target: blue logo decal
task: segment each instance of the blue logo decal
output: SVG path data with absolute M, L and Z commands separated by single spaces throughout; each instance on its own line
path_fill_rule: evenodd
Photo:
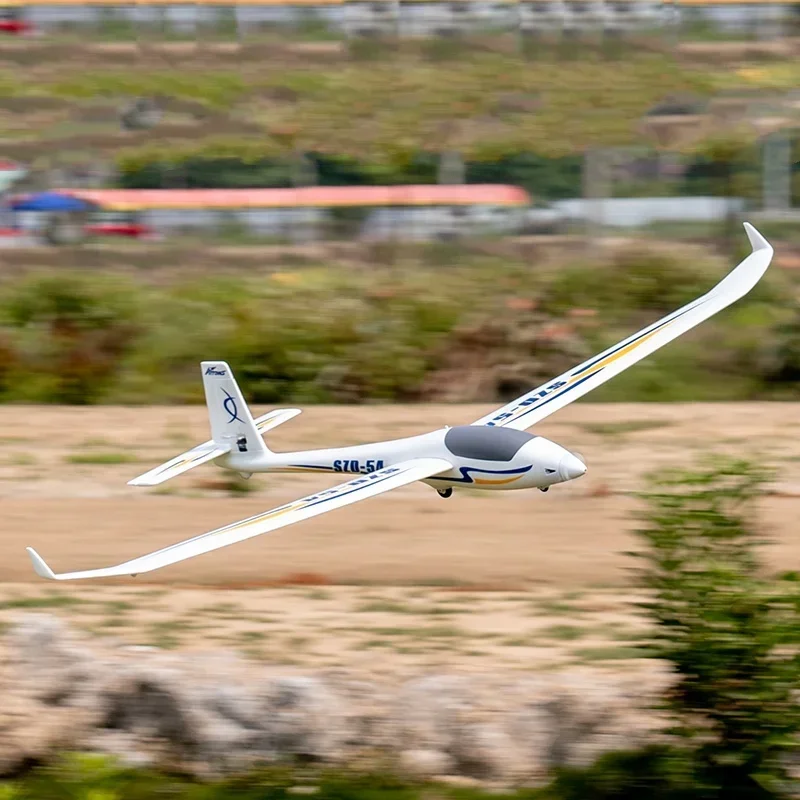
M 216 376 L 222 377 L 226 376 L 226 372 L 224 369 L 220 369 L 213 366 L 209 366 L 206 370 L 205 375 Z
M 223 407 L 230 416 L 228 422 L 229 424 L 236 421 L 244 423 L 244 421 L 238 415 L 238 411 L 235 399 L 223 388 L 226 398 L 223 403 Z
M 477 473 L 494 476 L 504 476 L 521 475 L 531 470 L 533 465 L 528 465 L 522 467 L 504 470 L 492 470 L 466 466 L 459 467 L 459 472 L 462 474 L 460 478 L 441 477 L 435 476 L 429 479 L 468 484 L 477 482 L 473 477 L 473 473 Z

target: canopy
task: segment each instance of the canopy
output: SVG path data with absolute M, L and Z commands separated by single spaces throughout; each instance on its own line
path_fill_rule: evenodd
M 15 211 L 69 212 L 84 211 L 91 209 L 94 205 L 81 198 L 55 192 L 42 192 L 15 198 L 11 200 L 11 209 Z

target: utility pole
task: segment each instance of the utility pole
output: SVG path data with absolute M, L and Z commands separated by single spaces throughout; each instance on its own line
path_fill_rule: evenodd
M 584 154 L 583 181 L 583 197 L 586 202 L 585 223 L 585 233 L 587 245 L 591 247 L 597 237 L 602 235 L 604 220 L 604 201 L 611 194 L 611 161 L 609 151 L 599 148 L 587 148 Z
M 790 132 L 785 130 L 779 130 L 766 136 L 763 141 L 762 197 L 763 211 L 780 212 L 788 211 L 791 207 L 792 142 Z

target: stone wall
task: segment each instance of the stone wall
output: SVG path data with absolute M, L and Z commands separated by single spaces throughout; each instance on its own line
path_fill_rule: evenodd
M 114 754 L 126 763 L 186 769 L 199 776 L 215 777 L 296 758 L 340 766 L 390 765 L 412 776 L 501 785 L 540 784 L 555 765 L 584 765 L 606 751 L 637 746 L 657 736 L 658 721 L 646 707 L 665 680 L 656 663 L 645 681 L 640 671 L 626 675 L 578 667 L 557 673 L 461 674 L 422 674 L 391 686 L 365 681 L 346 671 L 299 672 L 287 667 L 241 661 L 229 653 L 173 653 L 88 640 L 51 615 L 21 616 L 3 639 L 0 671 L 0 775 L 8 775 L 65 749 Z

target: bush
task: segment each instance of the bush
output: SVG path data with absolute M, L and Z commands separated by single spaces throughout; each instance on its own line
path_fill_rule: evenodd
M 753 514 L 768 474 L 762 467 L 741 461 L 715 461 L 705 470 L 664 473 L 644 496 L 649 506 L 640 535 L 647 546 L 642 555 L 646 564 L 639 577 L 653 599 L 644 606 L 658 630 L 656 655 L 672 664 L 675 680 L 665 699 L 665 708 L 674 723 L 672 731 L 686 746 L 687 771 L 698 794 L 710 798 L 755 798 L 789 794 L 788 756 L 797 748 L 800 718 L 795 695 L 800 687 L 800 593 L 797 582 L 766 577 L 757 556 L 758 536 Z
M 139 334 L 138 323 L 137 288 L 120 279 L 80 273 L 44 273 L 27 276 L 6 289 L 0 314 L 5 330 L 0 376 L 5 394 L 16 400 L 41 401 L 81 404 L 98 401 L 117 374 L 118 364 L 131 349 Z
M 0 396 L 4 401 L 76 403 L 202 402 L 196 364 L 209 357 L 230 361 L 248 398 L 256 404 L 474 399 L 475 385 L 485 386 L 480 399 L 509 399 L 610 345 L 712 286 L 727 268 L 720 261 L 671 256 L 640 248 L 597 263 L 554 265 L 550 273 L 536 271 L 521 260 L 471 254 L 452 243 L 398 253 L 398 267 L 307 266 L 277 273 L 215 275 L 203 270 L 189 279 L 130 277 L 86 271 L 39 272 L 3 278 L 0 294 Z M 797 313 L 790 293 L 770 290 L 777 277 L 771 275 L 748 298 L 603 387 L 592 399 L 660 400 L 751 399 L 791 388 L 800 378 L 793 367 L 794 333 L 781 327 Z M 597 313 L 573 315 L 573 310 L 590 308 Z

